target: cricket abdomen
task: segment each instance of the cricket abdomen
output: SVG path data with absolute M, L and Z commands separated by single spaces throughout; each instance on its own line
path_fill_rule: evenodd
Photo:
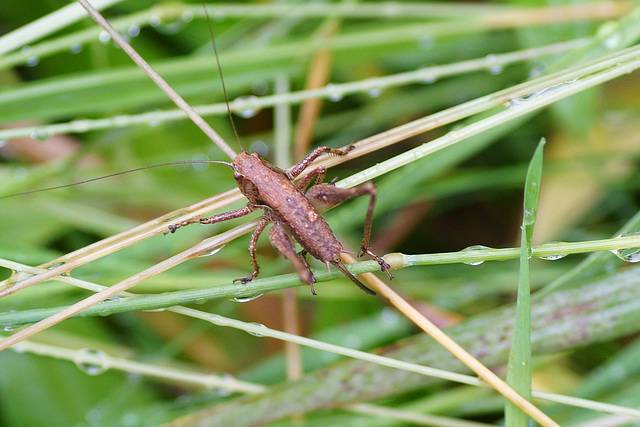
M 340 262 L 340 253 L 343 248 L 326 221 L 298 188 L 291 181 L 285 172 L 274 166 L 267 163 L 254 154 L 240 153 L 234 161 L 235 177 L 241 190 L 251 203 L 265 207 L 273 221 L 281 225 L 307 252 L 320 261 L 333 263 Z

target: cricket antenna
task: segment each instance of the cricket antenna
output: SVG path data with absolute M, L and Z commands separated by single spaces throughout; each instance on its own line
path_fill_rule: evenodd
M 211 39 L 214 53 L 219 74 L 224 97 L 228 115 L 235 138 L 238 145 L 242 152 L 247 152 L 240 142 L 238 134 L 233 117 L 231 112 L 229 100 L 224 79 L 221 65 L 215 40 L 215 37 L 211 20 L 207 7 L 205 0 L 202 0 L 202 3 L 206 19 L 207 24 Z
M 57 186 L 20 192 L 4 196 L 0 196 L 0 199 L 3 199 L 16 196 L 20 196 L 35 193 L 81 185 L 91 182 L 113 177 L 139 171 L 160 167 L 176 165 L 191 164 L 208 164 L 212 163 L 219 164 L 223 164 L 233 168 L 232 164 L 224 161 L 206 160 L 192 160 L 188 161 L 177 161 L 154 165 L 146 166 L 110 174 L 73 183 Z

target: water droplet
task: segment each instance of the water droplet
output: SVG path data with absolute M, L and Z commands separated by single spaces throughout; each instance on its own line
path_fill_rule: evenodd
M 128 29 L 127 31 L 129 36 L 133 37 L 137 37 L 140 33 L 140 27 L 137 25 L 131 25 Z
M 24 180 L 27 178 L 28 174 L 27 170 L 24 168 L 18 168 L 13 172 L 13 176 L 15 180 L 20 181 Z
M 264 141 L 260 140 L 256 140 L 252 142 L 251 143 L 249 147 L 251 153 L 257 153 L 262 157 L 266 157 L 269 153 L 269 147 Z
M 622 34 L 619 32 L 614 32 L 614 33 L 610 35 L 603 40 L 603 43 L 604 47 L 610 50 L 614 50 L 620 48 L 622 44 L 623 40 Z
M 109 367 L 109 358 L 103 351 L 84 348 L 79 350 L 74 360 L 77 367 L 86 374 L 94 376 L 104 373 Z
M 216 389 L 216 394 L 220 396 L 221 397 L 225 397 L 230 395 L 232 393 L 228 390 L 223 388 L 220 388 Z
M 494 54 L 490 54 L 485 57 L 485 58 L 490 74 L 496 75 L 501 73 L 503 70 L 503 66 L 500 64 L 496 63 L 497 59 L 495 55 Z
M 531 225 L 535 223 L 536 219 L 536 210 L 532 209 L 525 209 L 523 217 L 523 224 L 526 225 Z
M 256 299 L 263 295 L 264 294 L 258 294 L 253 296 L 237 297 L 232 298 L 231 301 L 242 303 L 248 302 Z
M 375 97 L 373 98 L 380 96 L 381 92 L 381 89 L 379 88 L 373 88 L 369 90 L 368 93 L 370 97 Z
M 633 263 L 640 262 L 640 247 L 635 247 L 633 248 L 619 249 L 615 249 L 611 251 L 611 252 L 623 261 Z M 624 237 L 635 236 L 639 236 L 640 232 L 632 232 L 617 236 L 617 238 Z
M 38 141 L 44 141 L 48 139 L 51 135 L 50 132 L 44 129 L 36 129 L 35 131 L 30 134 L 31 138 Z
M 546 260 L 553 261 L 561 259 L 565 257 L 567 255 L 563 254 L 558 254 L 554 255 L 551 255 L 540 257 L 541 259 Z
M 72 54 L 76 54 L 80 53 L 83 49 L 83 46 L 79 43 L 75 43 L 70 47 L 70 51 Z
M 468 253 L 472 252 L 488 250 L 492 249 L 492 248 L 482 245 L 472 245 L 459 252 L 464 253 Z M 481 260 L 479 261 L 463 261 L 464 263 L 468 265 L 475 266 L 480 265 L 484 263 L 485 262 Z
M 252 88 L 252 92 L 257 95 L 265 95 L 269 89 L 269 85 L 265 79 L 257 79 L 252 82 L 251 86 Z
M 150 26 L 153 27 L 157 27 L 161 24 L 161 20 L 159 16 L 151 16 L 148 21 Z
M 189 11 L 186 11 L 182 13 L 181 18 L 183 22 L 188 23 L 186 22 L 191 22 L 193 19 L 193 13 Z
M 7 143 L 6 140 L 0 140 L 0 148 L 4 147 L 6 144 Z
M 334 102 L 337 102 L 343 99 L 344 94 L 338 91 L 334 83 L 330 83 L 325 86 L 328 93 L 328 99 Z
M 258 337 L 262 337 L 265 336 L 261 333 L 254 331 L 247 331 L 249 334 Z M 262 324 L 254 322 L 250 322 L 250 325 L 262 328 L 264 328 L 266 327 Z
M 45 265 L 44 268 L 49 269 L 49 270 L 52 269 L 59 267 L 65 264 L 65 262 L 64 261 L 60 261 L 49 265 Z
M 382 319 L 382 321 L 386 324 L 395 324 L 398 320 L 400 316 L 399 316 L 397 312 L 393 310 L 388 308 L 384 308 L 381 312 L 380 315 Z
M 205 253 L 198 255 L 198 257 L 205 257 L 212 256 L 219 252 L 224 246 L 225 245 L 217 247 L 216 247 L 209 251 Z
M 421 81 L 425 84 L 432 84 L 437 81 L 438 77 L 437 74 L 432 71 L 431 68 L 427 68 L 422 71 L 423 76 Z
M 149 312 L 163 312 L 167 309 L 163 308 L 160 308 L 156 309 L 152 309 L 144 310 L 142 311 Z
M 101 43 L 105 44 L 109 42 L 111 40 L 111 36 L 105 31 L 101 31 L 99 35 L 99 39 Z
M 529 79 L 533 79 L 538 77 L 542 75 L 548 67 L 545 65 L 538 65 L 531 69 L 528 74 Z
M 184 27 L 184 21 L 180 20 L 174 22 L 159 26 L 158 31 L 164 34 L 171 35 L 176 34 L 181 31 Z
M 553 255 L 541 256 L 540 259 L 552 261 L 558 260 L 563 258 L 567 255 L 565 254 L 551 254 Z M 544 249 L 546 246 L 550 246 L 558 244 L 562 244 L 565 242 L 555 241 L 551 241 L 541 246 L 540 249 Z
M 31 52 L 32 50 L 30 46 L 26 45 L 22 47 L 21 52 L 24 55 L 28 57 L 26 61 L 26 65 L 30 67 L 34 67 L 34 66 L 38 65 L 39 61 L 38 57 L 32 55 Z
M 233 108 L 241 117 L 245 118 L 249 118 L 253 117 L 260 111 L 255 104 L 258 98 L 252 95 L 247 96 L 243 96 L 236 98 L 233 102 Z
M 8 325 L 3 327 L 3 331 L 8 332 L 14 331 L 15 330 L 15 326 L 11 325 Z

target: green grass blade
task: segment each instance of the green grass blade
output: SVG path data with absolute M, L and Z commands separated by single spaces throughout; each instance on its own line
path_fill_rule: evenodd
M 543 160 L 543 148 L 546 140 L 541 139 L 528 168 L 525 186 L 520 261 L 520 268 L 516 309 L 516 317 L 509 356 L 507 383 L 527 399 L 531 399 L 531 317 L 529 260 L 531 256 L 531 240 L 535 224 L 540 188 Z M 505 411 L 506 425 L 527 427 L 529 421 L 528 416 L 508 401 Z

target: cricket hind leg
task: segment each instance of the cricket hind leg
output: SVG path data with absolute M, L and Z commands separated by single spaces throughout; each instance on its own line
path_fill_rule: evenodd
M 251 237 L 249 249 L 251 260 L 254 270 L 252 274 L 244 278 L 233 279 L 233 283 L 240 281 L 242 284 L 246 284 L 258 276 L 259 272 L 259 266 L 256 257 L 256 251 L 258 239 L 265 228 L 271 221 L 271 219 L 265 215 L 261 219 L 258 223 Z
M 269 237 L 272 244 L 281 254 L 293 264 L 301 281 L 309 285 L 312 294 L 317 295 L 313 286 L 316 280 L 313 276 L 305 256 L 307 251 L 296 252 L 295 247 L 289 236 L 281 225 L 275 222 L 269 231 Z
M 293 179 L 299 175 L 317 158 L 324 153 L 328 153 L 342 156 L 346 154 L 354 148 L 354 145 L 350 145 L 343 150 L 331 148 L 326 146 L 318 147 L 311 152 L 303 159 L 291 168 L 288 173 Z
M 339 262 L 335 262 L 337 263 L 333 263 L 341 272 L 366 293 L 370 295 L 376 295 L 376 292 L 375 292 L 366 286 L 362 283 L 348 270 L 346 268 L 343 263 Z
M 393 276 L 390 272 L 390 265 L 383 260 L 383 258 L 377 255 L 370 250 L 370 239 L 373 213 L 377 194 L 377 190 L 375 186 L 372 182 L 368 182 L 352 188 L 340 188 L 330 184 L 321 184 L 312 186 L 305 194 L 312 204 L 320 211 L 325 211 L 347 200 L 363 195 L 370 195 L 370 200 L 366 215 L 364 227 L 363 238 L 360 251 L 360 255 L 365 254 L 372 258 L 381 266 L 381 270 L 387 273 L 389 278 L 393 280 Z

